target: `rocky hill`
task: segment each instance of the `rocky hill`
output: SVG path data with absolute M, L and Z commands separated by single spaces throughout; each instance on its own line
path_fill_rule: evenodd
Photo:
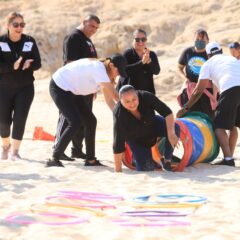
M 25 32 L 33 36 L 37 40 L 41 53 L 43 64 L 42 70 L 39 78 L 46 77 L 62 65 L 62 44 L 64 36 L 72 29 L 76 27 L 87 14 L 92 13 L 98 15 L 102 22 L 99 30 L 93 39 L 98 51 L 100 57 L 106 56 L 114 52 L 121 52 L 126 48 L 130 46 L 132 41 L 132 31 L 139 27 L 144 28 L 148 34 L 149 47 L 157 52 L 162 70 L 159 76 L 155 77 L 160 92 L 179 89 L 181 82 L 176 72 L 177 61 L 180 54 L 184 48 L 192 44 L 194 31 L 201 26 L 208 31 L 211 40 L 218 41 L 223 47 L 226 53 L 228 53 L 227 44 L 232 41 L 240 41 L 240 25 L 239 20 L 240 4 L 240 0 L 208 0 L 204 1 L 196 0 L 187 1 L 173 0 L 114 0 L 18 0 L 0 0 L 0 32 L 4 33 L 6 30 L 5 16 L 11 11 L 18 11 L 23 13 L 27 24 Z

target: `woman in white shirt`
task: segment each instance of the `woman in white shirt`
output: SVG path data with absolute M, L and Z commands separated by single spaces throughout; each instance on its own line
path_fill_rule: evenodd
M 97 120 L 92 111 L 87 105 L 83 99 L 81 108 L 78 106 L 75 100 L 76 96 L 82 95 L 83 96 L 96 93 L 100 87 L 106 102 L 110 109 L 112 110 L 118 100 L 118 94 L 114 87 L 115 78 L 119 75 L 125 77 L 126 77 L 125 67 L 126 65 L 126 60 L 121 54 L 116 54 L 104 60 L 88 59 L 81 59 L 70 63 L 57 70 L 53 75 L 50 84 L 50 94 L 52 98 L 59 110 L 64 116 L 69 124 L 62 134 L 53 151 L 52 158 L 48 160 L 46 167 L 56 166 L 63 167 L 60 158 L 64 152 L 72 138 L 73 135 L 77 132 L 79 125 L 79 121 L 82 121 L 84 126 L 85 136 L 86 152 L 87 158 L 85 162 L 85 166 L 101 166 L 102 164 L 95 158 L 95 137 Z

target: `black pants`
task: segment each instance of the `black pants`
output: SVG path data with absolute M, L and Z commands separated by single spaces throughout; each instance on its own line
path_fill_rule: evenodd
M 155 164 L 152 158 L 152 154 L 151 147 L 149 147 L 143 146 L 135 141 L 130 140 L 132 141 L 127 141 L 132 151 L 133 157 L 135 161 L 136 165 L 136 170 L 139 171 L 153 171 L 155 167 Z M 163 154 L 165 158 L 171 160 L 172 158 L 174 149 L 172 147 L 169 141 L 168 140 L 168 136 L 166 124 L 166 121 L 164 117 L 157 115 L 154 118 L 155 122 L 155 132 L 157 136 L 162 138 L 165 137 L 166 141 L 164 145 L 164 152 Z M 178 137 L 180 136 L 180 128 L 176 123 L 175 125 L 175 132 Z
M 12 131 L 11 138 L 18 140 L 22 140 L 25 128 L 25 126 L 28 115 L 34 96 L 34 86 L 32 82 L 28 85 L 22 86 L 11 84 L 0 84 L 0 135 L 2 138 L 6 138 L 10 136 L 10 130 L 12 124 Z M 21 81 L 21 79 L 18 80 Z
M 53 153 L 53 158 L 58 159 L 61 157 L 70 142 L 81 126 L 81 123 L 84 127 L 85 139 L 86 147 L 86 151 L 87 159 L 91 160 L 95 158 L 95 137 L 97 121 L 96 118 L 89 107 L 84 100 L 83 95 L 80 102 L 81 96 L 77 96 L 72 93 L 68 91 L 64 91 L 55 84 L 53 80 L 51 80 L 50 85 L 50 94 L 52 98 L 59 110 L 65 118 L 67 122 L 67 126 L 61 135 L 59 140 L 56 144 Z M 78 100 L 76 102 L 76 96 Z
M 78 130 L 73 137 L 72 142 L 72 153 L 78 154 L 82 152 L 84 135 L 85 135 L 84 130 L 84 126 L 80 121 L 79 125 L 80 125 Z M 54 145 L 55 146 L 59 140 L 62 134 L 66 128 L 68 124 L 66 119 L 62 113 L 60 111 L 59 116 L 57 127 L 56 137 Z M 81 96 L 75 96 L 75 100 L 77 104 L 78 104 L 81 109 L 82 106 L 82 101 L 84 100 L 87 105 L 92 111 L 93 101 L 93 94 L 89 94 L 91 95 Z

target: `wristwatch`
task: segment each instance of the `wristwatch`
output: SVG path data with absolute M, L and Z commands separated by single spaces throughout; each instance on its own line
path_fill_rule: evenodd
M 188 109 L 188 106 L 186 102 L 183 106 L 183 109 L 188 111 L 189 107 Z

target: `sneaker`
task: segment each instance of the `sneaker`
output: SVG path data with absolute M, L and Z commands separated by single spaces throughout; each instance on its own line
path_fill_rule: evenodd
M 65 166 L 61 163 L 62 162 L 56 159 L 49 159 L 46 164 L 46 167 L 55 167 L 53 166 L 58 167 L 63 167 Z
M 1 147 L 2 151 L 1 149 L 1 160 L 7 160 L 8 159 L 8 155 L 10 148 L 10 143 L 9 146 L 6 147 L 4 146 Z
M 211 165 L 222 165 L 235 167 L 235 163 L 234 159 L 228 160 L 227 160 L 223 158 L 222 161 L 218 162 L 211 163 Z
M 163 168 L 162 164 L 155 162 L 154 163 L 154 170 L 163 170 Z
M 63 153 L 60 159 L 60 160 L 69 161 L 75 161 L 75 159 L 66 155 L 67 154 Z
M 100 161 L 95 159 L 95 161 L 93 162 L 89 162 L 92 160 L 88 161 L 90 160 L 86 160 L 84 166 L 102 166 L 106 167 L 106 165 L 102 164 Z
M 87 158 L 85 153 L 81 152 L 72 152 L 71 157 L 73 158 L 77 158 L 86 159 Z
M 172 157 L 172 162 L 176 163 L 180 163 L 181 162 L 181 158 L 178 157 L 174 155 Z
M 165 160 L 163 157 L 161 160 L 163 170 L 168 171 L 172 171 L 171 162 L 169 161 L 165 161 Z

